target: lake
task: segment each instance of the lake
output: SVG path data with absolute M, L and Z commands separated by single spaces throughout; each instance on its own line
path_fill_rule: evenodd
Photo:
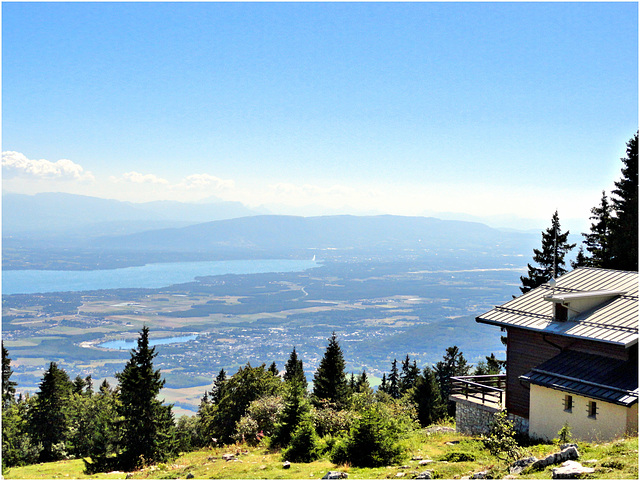
M 122 339 L 121 340 L 109 341 L 98 345 L 97 347 L 112 349 L 132 349 L 137 347 L 137 339 L 126 340 Z M 157 339 L 149 339 L 149 346 L 165 345 L 167 344 L 188 342 L 188 341 L 197 339 L 197 334 L 194 335 L 182 336 L 167 338 Z
M 251 274 L 275 272 L 298 272 L 321 265 L 314 260 L 267 259 L 265 260 L 243 260 L 155 263 L 141 266 L 104 270 L 82 271 L 26 270 L 16 270 L 2 271 L 2 295 L 78 291 L 124 288 L 157 288 L 194 281 L 196 277 L 230 274 Z

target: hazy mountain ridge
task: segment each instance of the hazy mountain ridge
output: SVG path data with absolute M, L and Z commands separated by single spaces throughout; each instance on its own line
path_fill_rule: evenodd
M 158 228 L 183 226 L 189 224 L 254 215 L 258 213 L 239 202 L 215 201 L 201 204 L 170 201 L 160 201 L 141 203 L 122 202 L 117 200 L 62 193 L 42 193 L 33 195 L 2 193 L 2 213 L 3 235 L 57 235 L 61 234 L 82 235 L 106 235 L 110 233 L 129 233 Z
M 185 227 L 147 231 L 124 236 L 109 236 L 95 240 L 95 246 L 123 249 L 163 251 L 207 251 L 222 248 L 244 248 L 252 250 L 325 249 L 387 250 L 392 249 L 492 249 L 496 247 L 511 249 L 531 244 L 532 235 L 520 233 L 506 233 L 479 223 L 446 220 L 424 217 L 409 217 L 385 215 L 379 216 L 331 216 L 307 217 L 260 215 L 198 224 Z

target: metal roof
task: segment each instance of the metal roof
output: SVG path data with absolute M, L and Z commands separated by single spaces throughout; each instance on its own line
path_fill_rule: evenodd
M 565 351 L 532 369 L 519 378 L 535 384 L 610 402 L 617 404 L 628 406 L 638 401 L 638 367 L 637 360 L 631 361 L 626 361 L 575 351 Z
M 477 322 L 506 327 L 516 327 L 571 337 L 596 340 L 628 347 L 638 342 L 638 272 L 609 270 L 596 268 L 578 268 L 557 279 L 555 285 L 544 284 L 477 317 Z M 563 294 L 586 294 L 601 295 L 603 291 L 616 291 L 614 296 L 609 298 L 592 308 L 577 315 L 574 319 L 566 321 L 553 321 L 554 304 L 547 299 Z

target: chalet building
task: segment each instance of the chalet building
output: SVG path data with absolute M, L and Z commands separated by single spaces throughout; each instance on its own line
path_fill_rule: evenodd
M 610 440 L 623 434 L 638 434 L 638 273 L 591 268 L 579 268 L 487 312 L 476 318 L 477 322 L 501 327 L 507 334 L 507 352 L 506 375 L 492 376 L 470 376 L 454 378 L 451 400 L 456 402 L 456 419 L 459 431 L 476 433 L 486 431 L 493 412 L 505 407 L 517 429 L 534 437 L 550 439 L 556 437 L 565 422 L 570 425 L 574 438 L 590 441 Z

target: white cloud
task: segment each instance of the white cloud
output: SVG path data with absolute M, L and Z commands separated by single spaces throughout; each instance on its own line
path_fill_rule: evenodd
M 94 181 L 95 179 L 92 173 L 84 170 L 83 167 L 68 159 L 63 159 L 53 162 L 43 159 L 38 160 L 28 159 L 23 153 L 12 151 L 6 151 L 2 153 L 2 165 L 3 173 L 7 178 L 18 177 L 27 177 L 39 179 L 60 180 Z
M 123 174 L 121 178 L 111 177 L 110 179 L 115 182 L 129 182 L 137 184 L 159 184 L 166 185 L 170 183 L 167 180 L 159 177 L 153 174 L 143 174 L 135 171 L 131 171 Z
M 233 189 L 236 183 L 232 180 L 225 180 L 209 174 L 204 173 L 202 174 L 193 174 L 186 177 L 179 183 L 172 187 L 176 189 L 191 190 L 216 190 Z

